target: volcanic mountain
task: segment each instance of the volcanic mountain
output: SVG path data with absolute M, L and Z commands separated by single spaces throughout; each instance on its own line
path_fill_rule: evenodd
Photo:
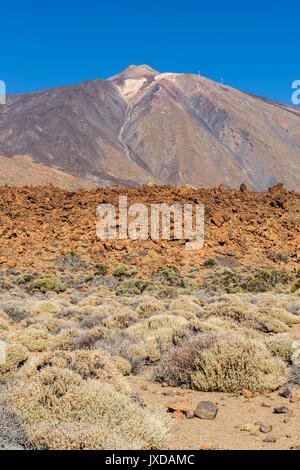
M 300 109 L 252 95 L 210 80 L 202 76 L 183 73 L 159 73 L 146 65 L 131 66 L 119 74 L 106 80 L 98 79 L 83 82 L 77 85 L 65 86 L 25 94 L 7 95 L 7 104 L 0 107 L 0 184 L 20 185 L 25 184 L 54 184 L 65 188 L 121 185 L 132 187 L 144 184 L 171 184 L 175 186 L 209 187 L 223 184 L 229 188 L 236 188 L 243 182 L 251 189 L 261 191 L 282 181 L 288 189 L 300 189 Z

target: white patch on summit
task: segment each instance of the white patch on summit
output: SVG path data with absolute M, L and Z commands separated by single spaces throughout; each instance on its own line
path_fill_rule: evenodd
M 135 95 L 136 95 L 139 90 L 143 84 L 146 80 L 145 78 L 140 78 L 138 79 L 132 78 L 128 79 L 127 79 L 123 82 L 122 86 L 117 86 L 117 87 L 124 99 L 129 100 Z
M 154 80 L 158 80 L 162 79 L 167 78 L 171 80 L 175 80 L 177 75 L 179 74 L 171 73 L 165 72 L 167 73 L 163 73 L 155 76 L 154 79 Z

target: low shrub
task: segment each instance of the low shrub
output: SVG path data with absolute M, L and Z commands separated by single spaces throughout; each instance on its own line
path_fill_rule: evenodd
M 203 282 L 200 287 L 212 293 L 215 292 L 222 292 L 224 291 L 228 293 L 241 292 L 242 290 L 240 286 L 240 283 L 242 279 L 241 275 L 226 267 L 225 268 L 221 267 L 223 268 L 218 268 L 214 270 L 214 272 L 205 277 Z
M 93 349 L 96 343 L 107 336 L 107 329 L 101 326 L 96 326 L 90 329 L 80 332 L 77 330 L 78 334 L 77 334 L 72 338 L 68 347 L 61 348 L 61 349 L 76 350 L 82 349 L 87 350 Z
M 236 300 L 233 298 L 227 297 L 229 298 L 222 298 L 218 301 L 207 305 L 204 309 L 206 318 L 212 316 L 230 318 L 242 326 L 250 328 L 267 333 L 279 333 L 287 331 L 288 327 L 283 322 L 269 314 L 268 310 L 260 309 L 254 305 Z
M 33 317 L 37 317 L 45 315 L 51 315 L 56 314 L 61 311 L 61 306 L 56 303 L 49 301 L 40 301 L 39 303 L 38 301 L 30 311 L 30 316 Z
M 162 283 L 165 283 L 172 286 L 183 286 L 182 281 L 179 270 L 176 266 L 167 264 L 166 266 L 162 266 L 160 267 L 152 274 L 154 279 Z
M 131 371 L 134 375 L 140 372 L 145 363 L 144 358 L 141 357 L 141 355 L 135 355 L 132 347 L 136 344 L 136 340 L 125 331 L 124 330 L 97 342 L 95 348 L 104 350 L 108 352 L 112 356 L 116 356 L 121 357 L 130 362 L 131 366 Z
M 293 293 L 297 291 L 299 288 L 300 290 L 300 278 L 297 279 L 292 283 L 291 288 L 291 292 Z
M 0 450 L 31 450 L 32 446 L 23 430 L 20 422 L 16 418 L 11 408 L 7 402 L 6 393 L 6 388 L 2 383 L 0 390 Z
M 293 346 L 293 339 L 291 335 L 287 334 L 278 334 L 266 339 L 265 343 L 268 349 L 272 354 L 273 356 L 277 356 L 287 361 L 291 360 L 294 351 Z
M 158 366 L 156 372 L 156 377 L 171 384 L 182 384 L 201 391 L 235 392 L 245 388 L 252 391 L 268 391 L 276 389 L 285 382 L 287 368 L 281 359 L 273 357 L 266 347 L 257 341 L 251 340 L 238 335 L 232 336 L 228 335 L 210 336 L 204 335 L 184 343 L 178 348 L 167 354 Z
M 13 331 L 7 335 L 7 342 L 17 344 L 23 345 L 28 351 L 33 352 L 42 352 L 51 350 L 53 343 L 53 337 L 45 328 L 38 324 L 27 327 L 24 329 Z
M 274 262 L 282 262 L 287 263 L 289 259 L 288 255 L 284 254 L 286 253 L 278 252 L 268 252 L 267 254 L 267 258 Z
M 135 312 L 139 318 L 147 318 L 159 313 L 163 310 L 164 310 L 162 303 L 156 302 L 144 302 L 140 303 Z
M 13 284 L 8 281 L 4 279 L 0 279 L 0 290 L 7 291 L 8 291 L 14 288 Z
M 24 273 L 24 274 L 18 277 L 17 280 L 17 284 L 21 285 L 24 284 L 28 283 L 32 281 L 36 278 L 36 274 L 32 273 Z
M 204 305 L 204 301 L 195 297 L 193 297 L 179 296 L 179 297 L 170 303 L 169 309 L 170 311 L 175 310 L 180 310 L 189 312 L 194 313 L 196 313 L 202 309 L 200 308 Z
M 132 325 L 138 321 L 138 318 L 131 309 L 124 309 L 124 312 L 108 317 L 103 320 L 103 325 L 108 328 L 113 329 L 125 329 Z
M 28 313 L 26 309 L 21 305 L 17 302 L 13 302 L 11 301 L 1 304 L 0 305 L 0 309 L 2 309 L 14 323 L 20 323 L 20 322 L 28 317 Z
M 192 388 L 203 391 L 237 392 L 243 388 L 255 392 L 271 391 L 276 389 L 280 386 L 285 383 L 287 371 L 285 364 L 281 359 L 272 356 L 266 347 L 261 342 L 246 339 L 238 336 L 220 339 L 209 348 L 203 350 L 194 363 L 195 369 L 191 376 Z
M 211 257 L 210 258 L 206 258 L 203 263 L 205 267 L 211 267 L 216 266 L 217 262 L 215 258 Z
M 211 292 L 220 292 L 224 291 L 228 293 L 234 293 L 249 292 L 253 293 L 266 292 L 271 290 L 278 285 L 285 285 L 293 280 L 293 275 L 289 271 L 282 269 L 266 269 L 260 270 L 251 275 L 245 277 L 229 268 L 216 268 L 213 273 L 208 275 L 204 280 L 201 287 Z
M 29 288 L 30 293 L 37 291 L 39 291 L 45 294 L 50 291 L 53 292 L 57 293 L 65 291 L 67 287 L 65 283 L 54 277 L 46 277 L 42 278 L 39 278 L 35 280 L 30 283 Z
M 123 295 L 139 295 L 141 292 L 140 284 L 139 281 L 133 279 L 130 279 L 123 281 L 121 285 L 117 287 L 116 292 L 116 296 Z
M 195 367 L 195 361 L 203 349 L 210 347 L 213 345 L 217 338 L 217 337 L 211 334 L 207 335 L 201 335 L 186 341 L 179 347 L 172 349 L 169 353 L 165 354 L 155 369 L 155 374 L 154 379 L 161 382 L 165 382 L 170 386 L 179 386 L 183 385 L 191 388 L 192 382 L 191 377 Z
M 87 354 L 89 353 L 76 352 L 45 355 L 37 360 L 22 372 L 8 391 L 8 401 L 13 410 L 15 415 L 23 424 L 25 430 L 31 441 L 37 449 L 73 450 L 82 449 L 157 449 L 162 447 L 167 432 L 167 428 L 163 418 L 156 413 L 143 409 L 130 398 L 128 391 L 118 391 L 115 385 L 111 380 L 113 369 L 112 361 L 101 353 Z M 107 370 L 107 374 L 103 374 L 103 367 Z
M 0 382 L 6 379 L 18 371 L 27 361 L 29 356 L 27 348 L 26 348 L 20 344 L 6 344 L 6 362 L 3 364 L 0 363 Z
M 120 265 L 114 268 L 113 275 L 118 278 L 132 277 L 136 275 L 138 271 L 137 270 L 136 268 L 131 267 L 124 265 Z
M 252 276 L 247 277 L 241 284 L 241 288 L 245 291 L 250 292 L 266 292 L 270 290 L 278 285 L 284 285 L 289 283 L 293 279 L 293 275 L 289 272 L 285 270 L 281 269 L 264 269 L 257 272 Z
M 108 270 L 108 266 L 104 263 L 96 263 L 94 267 L 96 274 L 104 275 L 106 274 Z
M 287 382 L 296 385 L 300 385 L 300 367 L 298 366 L 293 366 L 289 372 Z

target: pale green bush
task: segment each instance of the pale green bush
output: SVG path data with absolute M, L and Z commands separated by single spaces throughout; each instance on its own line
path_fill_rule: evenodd
M 294 351 L 292 346 L 293 342 L 292 336 L 288 334 L 278 334 L 266 339 L 265 343 L 268 349 L 272 354 L 272 355 L 280 357 L 286 361 L 290 361 Z
M 215 343 L 211 348 L 204 349 L 194 363 L 195 369 L 191 376 L 192 387 L 198 390 L 205 391 L 235 392 L 245 388 L 254 392 L 271 391 L 276 389 L 284 383 L 286 379 L 287 369 L 284 363 L 281 359 L 273 357 L 264 345 L 258 341 L 250 340 L 237 336 L 232 337 L 228 336 Z
M 23 424 L 25 431 L 36 448 L 61 450 L 74 449 L 157 449 L 162 447 L 167 432 L 167 428 L 163 418 L 157 414 L 143 409 L 132 401 L 127 392 L 116 390 L 116 384 L 111 381 L 113 366 L 109 356 L 98 353 L 90 354 L 77 352 L 71 354 L 66 353 L 45 355 L 22 371 L 8 391 L 8 400 L 18 418 Z M 92 378 L 95 373 L 98 380 Z M 101 366 L 105 369 L 106 374 L 102 371 Z

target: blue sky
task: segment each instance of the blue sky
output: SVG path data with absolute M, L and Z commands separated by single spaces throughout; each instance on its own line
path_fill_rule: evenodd
M 164 0 L 96 1 L 55 0 L 42 2 L 34 1 L 2 3 L 0 13 L 1 18 L 0 31 L 1 46 L 0 79 L 6 82 L 8 93 L 27 92 L 97 78 L 106 78 L 119 72 L 132 64 L 147 64 L 161 72 L 180 72 L 199 73 L 218 82 L 222 77 L 225 84 L 279 101 L 291 104 L 291 83 L 300 78 L 300 2 L 287 0 L 277 4 L 273 1 L 255 0 L 249 2 L 225 1 L 221 2 Z

